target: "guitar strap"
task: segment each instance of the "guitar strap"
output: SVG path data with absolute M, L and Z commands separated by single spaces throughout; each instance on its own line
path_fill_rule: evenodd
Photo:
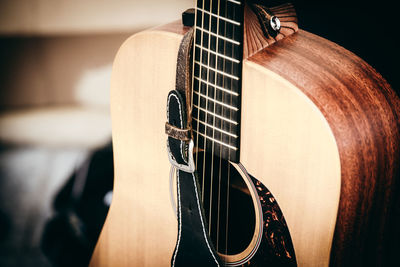
M 167 121 L 165 128 L 168 138 L 167 142 L 168 156 L 171 163 L 177 170 L 177 206 L 178 228 L 178 240 L 171 261 L 171 266 L 221 266 L 221 263 L 207 232 L 207 227 L 202 205 L 199 196 L 199 188 L 193 160 L 193 142 L 191 136 L 190 115 L 191 71 L 191 52 L 193 40 L 193 28 L 183 37 L 178 54 L 176 78 L 176 89 L 171 91 L 168 95 L 167 102 Z
M 221 261 L 209 237 L 203 208 L 199 196 L 198 178 L 195 169 L 193 158 L 193 150 L 194 146 L 192 129 L 191 124 L 191 75 L 193 39 L 193 27 L 184 35 L 179 48 L 177 60 L 176 77 L 176 88 L 168 94 L 167 103 L 167 121 L 165 125 L 165 131 L 168 136 L 167 144 L 168 156 L 171 165 L 176 169 L 177 185 L 177 206 L 178 228 L 178 240 L 171 261 L 171 266 L 222 266 Z M 270 36 L 274 38 L 279 32 L 280 24 L 279 20 L 274 16 L 274 12 L 263 5 L 252 3 L 252 8 L 258 17 L 260 25 L 266 37 Z M 282 14 L 290 13 L 294 10 L 291 4 L 276 7 L 280 10 L 286 10 Z

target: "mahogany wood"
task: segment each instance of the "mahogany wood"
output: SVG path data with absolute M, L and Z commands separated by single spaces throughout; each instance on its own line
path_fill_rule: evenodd
M 400 105 L 398 98 L 383 77 L 364 61 L 352 53 L 333 43 L 301 30 L 300 33 L 283 40 L 248 59 L 271 70 L 295 85 L 311 99 L 325 116 L 336 138 L 341 160 L 341 187 L 340 200 L 331 258 L 331 266 L 380 266 L 384 264 L 383 252 L 388 249 L 386 242 L 391 229 L 386 228 L 390 221 L 394 200 L 397 196 L 393 194 L 399 175 L 399 153 L 400 127 L 399 123 Z M 292 75 L 301 71 L 301 77 Z
M 276 37 L 270 36 L 266 36 L 260 27 L 259 22 L 257 16 L 248 4 L 245 5 L 244 14 L 245 23 L 244 28 L 244 42 L 243 57 L 247 58 L 268 46 L 298 31 L 298 22 L 295 9 L 292 4 L 286 4 L 269 9 L 278 17 L 281 23 L 281 29 Z

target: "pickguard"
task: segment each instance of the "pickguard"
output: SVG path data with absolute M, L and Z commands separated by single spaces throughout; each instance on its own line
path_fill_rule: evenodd
M 275 198 L 265 185 L 252 176 L 250 175 L 252 181 L 255 187 L 261 204 L 263 217 L 263 228 L 262 239 L 256 254 L 246 263 L 241 266 L 297 266 L 295 253 L 289 231 L 283 214 Z

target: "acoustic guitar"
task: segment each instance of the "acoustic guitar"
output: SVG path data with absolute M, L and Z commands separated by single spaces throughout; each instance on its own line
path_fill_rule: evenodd
M 388 83 L 372 67 L 352 53 L 328 40 L 299 29 L 294 8 L 290 3 L 270 9 L 258 3 L 239 0 L 197 0 L 192 29 L 178 21 L 133 35 L 121 47 L 114 61 L 111 85 L 111 108 L 115 171 L 114 194 L 108 216 L 92 257 L 91 266 L 185 266 L 185 258 L 199 259 L 186 266 L 200 266 L 203 254 L 210 258 L 213 266 L 379 266 L 385 263 L 383 253 L 387 246 L 388 222 L 393 200 L 394 181 L 399 175 L 399 124 L 400 102 Z M 187 111 L 190 137 L 183 150 L 193 162 L 195 171 L 171 165 L 167 155 L 170 151 L 166 144 L 165 123 L 167 119 L 166 106 L 176 85 L 178 55 L 182 39 L 193 31 L 193 38 L 188 41 L 191 48 L 189 77 L 190 85 L 185 105 L 178 106 Z M 187 216 L 194 216 L 196 223 L 190 224 Z M 189 180 L 179 176 L 189 172 Z M 192 197 L 195 202 L 185 202 Z

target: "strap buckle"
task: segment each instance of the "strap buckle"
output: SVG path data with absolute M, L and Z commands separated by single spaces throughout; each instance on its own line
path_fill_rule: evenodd
M 187 165 L 183 164 L 179 164 L 176 160 L 171 152 L 169 145 L 168 140 L 167 141 L 168 158 L 172 166 L 176 167 L 178 169 L 186 172 L 191 173 L 195 172 L 195 167 L 193 155 L 194 143 L 192 139 L 189 141 L 188 154 L 188 161 L 187 159 L 188 164 Z

